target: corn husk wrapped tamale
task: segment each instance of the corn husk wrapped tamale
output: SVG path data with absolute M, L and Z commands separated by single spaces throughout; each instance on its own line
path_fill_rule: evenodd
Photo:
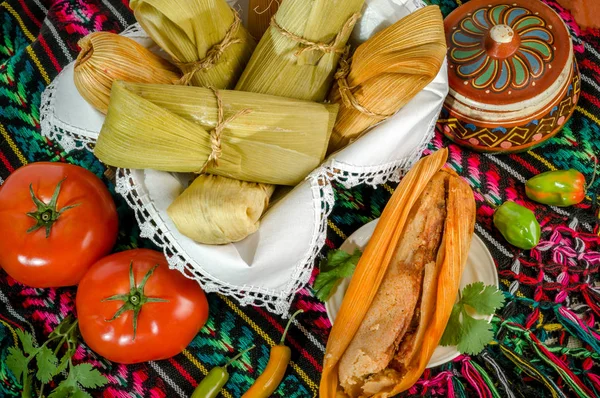
M 244 182 L 224 177 L 211 175 L 202 175 L 195 179 L 192 183 L 171 205 L 167 211 L 170 217 L 182 234 L 200 243 L 209 244 L 225 244 L 239 241 L 258 230 L 260 218 L 268 206 L 270 197 L 274 190 L 274 185 Z
M 448 149 L 442 149 L 420 160 L 403 179 L 383 211 L 379 222 L 357 265 L 336 318 L 327 343 L 319 392 L 320 398 L 338 398 L 351 396 L 372 397 L 391 397 L 409 389 L 419 379 L 426 367 L 446 328 L 459 288 L 462 275 L 468 255 L 475 224 L 476 208 L 472 190 L 456 173 L 443 168 L 448 156 Z M 403 274 L 389 274 L 389 270 L 405 262 L 409 270 L 411 265 L 421 260 L 418 256 L 422 246 L 428 243 L 428 233 L 411 236 L 407 230 L 426 219 L 429 214 L 419 210 L 431 181 L 441 178 L 445 181 L 442 194 L 445 217 L 440 241 L 435 253 L 435 259 L 426 265 L 434 269 L 425 268 L 422 283 L 411 289 L 412 293 L 424 294 L 409 318 L 410 323 L 417 320 L 418 325 L 407 325 L 402 333 L 411 334 L 410 339 L 396 358 L 402 362 L 401 367 L 392 361 L 383 369 L 371 369 L 383 360 L 387 361 L 401 343 L 389 328 L 389 313 L 376 305 L 378 300 L 388 300 L 390 312 L 403 300 L 393 296 L 400 290 L 393 291 L 386 297 L 381 295 L 388 290 L 381 290 L 385 282 L 398 278 L 403 278 Z M 359 386 L 360 392 L 348 394 L 348 388 L 341 389 L 344 382 L 344 361 L 354 363 L 358 372 L 373 372 L 365 377 L 375 376 L 374 384 Z M 365 325 L 375 318 L 382 320 L 359 342 L 355 338 L 365 335 Z M 361 345 L 373 344 L 376 348 L 370 351 L 364 349 L 354 356 L 357 341 Z M 414 249 L 414 258 L 406 250 L 406 243 Z M 388 347 L 391 352 L 380 352 Z M 415 330 L 409 331 L 410 326 L 416 326 Z M 385 339 L 390 346 L 382 345 Z M 373 355 L 371 362 L 364 362 Z
M 261 39 L 237 85 L 236 90 L 261 93 L 314 101 L 323 101 L 327 96 L 339 58 L 344 49 L 363 4 L 365 0 L 316 0 L 312 1 L 300 0 L 283 0 L 270 26 Z
M 247 181 L 284 185 L 295 185 L 307 176 L 324 158 L 331 131 L 336 118 L 338 105 L 327 105 L 252 93 L 224 90 L 215 92 L 211 89 L 187 86 L 155 85 L 114 82 L 108 112 L 94 151 L 97 157 L 108 165 L 127 168 L 147 168 L 173 172 L 205 172 Z M 215 137 L 217 129 L 222 131 L 219 137 Z
M 248 15 L 248 29 L 250 33 L 256 40 L 260 40 L 260 39 L 269 27 L 272 17 L 277 11 L 282 0 L 249 0 Z
M 341 149 L 361 136 L 367 129 L 394 114 L 435 78 L 441 67 L 446 53 L 443 19 L 438 6 L 427 6 L 412 13 L 374 36 L 358 47 L 353 56 L 348 70 L 348 65 L 342 60 L 340 69 L 335 77 L 345 79 L 336 81 L 329 97 L 331 102 L 340 104 L 340 110 L 330 144 L 329 153 Z
M 155 42 L 164 50 L 172 56 L 184 74 L 183 83 L 206 87 L 210 86 L 218 89 L 233 88 L 255 48 L 255 42 L 241 23 L 237 15 L 224 0 L 131 0 L 130 5 L 138 22 Z
M 121 80 L 134 82 L 172 84 L 178 81 L 181 76 L 177 67 L 147 49 L 130 38 L 107 32 L 93 32 L 79 40 L 78 44 L 81 50 L 75 62 L 74 71 L 74 83 L 79 92 L 84 99 L 102 113 L 107 111 L 112 83 L 116 80 Z

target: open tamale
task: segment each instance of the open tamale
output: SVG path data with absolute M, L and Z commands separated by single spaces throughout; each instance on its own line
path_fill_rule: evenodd
M 130 5 L 138 22 L 156 43 L 164 50 L 171 55 L 184 74 L 181 82 L 204 87 L 212 86 L 219 89 L 232 88 L 242 72 L 254 49 L 256 44 L 246 29 L 241 25 L 239 16 L 229 6 L 225 0 L 131 0 Z
M 340 68 L 336 74 L 336 82 L 329 96 L 331 102 L 340 104 L 340 110 L 331 140 L 329 149 L 330 153 L 342 148 L 360 137 L 367 129 L 391 116 L 404 106 L 419 92 L 434 79 L 441 67 L 446 53 L 443 19 L 438 6 L 428 6 L 418 10 L 378 33 L 357 48 L 350 62 L 342 59 Z
M 106 113 L 108 106 L 111 88 L 113 81 L 118 80 L 147 83 L 173 84 L 181 78 L 178 68 L 152 52 L 130 38 L 107 32 L 93 32 L 79 40 L 78 44 L 81 50 L 75 62 L 74 71 L 74 84 L 83 98 L 102 113 Z
M 236 87 L 237 90 L 269 94 L 293 98 L 316 101 L 324 101 L 329 91 L 335 70 L 365 0 L 316 0 L 312 1 L 298 0 L 283 0 L 270 26 L 261 39 Z
M 94 151 L 97 157 L 108 165 L 127 168 L 147 168 L 173 172 L 205 172 L 247 181 L 284 185 L 295 185 L 323 161 L 338 107 L 334 104 L 321 104 L 260 94 L 177 85 L 157 85 L 114 82 L 108 112 Z
M 443 168 L 448 156 L 448 149 L 442 149 L 418 161 L 401 182 L 386 206 L 374 232 L 357 265 L 337 315 L 327 343 L 319 392 L 320 398 L 391 397 L 409 389 L 423 373 L 447 326 L 458 293 L 462 275 L 467 259 L 475 225 L 476 207 L 472 189 L 454 172 Z
M 192 183 L 171 205 L 168 209 L 169 216 L 182 234 L 200 243 L 209 244 L 225 244 L 239 241 L 258 230 L 259 220 L 266 209 L 274 189 L 274 185 L 244 182 L 220 176 L 202 175 L 195 179 Z

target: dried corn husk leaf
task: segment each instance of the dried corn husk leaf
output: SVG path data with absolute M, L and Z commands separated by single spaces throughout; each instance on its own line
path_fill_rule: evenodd
M 206 87 L 210 86 L 218 89 L 233 88 L 255 48 L 255 41 L 241 24 L 237 24 L 232 31 L 232 37 L 227 40 L 230 44 L 224 43 L 227 33 L 232 27 L 237 16 L 224 0 L 131 0 L 130 5 L 138 22 L 155 42 L 164 50 L 171 55 L 181 68 L 185 78 L 183 82 L 189 80 L 192 85 Z M 194 64 L 202 60 L 207 61 L 206 67 L 194 73 Z M 215 63 L 208 62 L 212 59 Z
M 428 6 L 418 10 L 378 33 L 357 48 L 352 58 L 349 73 L 346 80 L 351 96 L 343 95 L 344 84 L 335 83 L 329 96 L 331 102 L 340 104 L 340 110 L 330 144 L 329 153 L 341 149 L 361 136 L 367 129 L 394 114 L 405 105 L 419 92 L 434 79 L 441 67 L 446 53 L 446 46 L 442 14 L 437 6 Z M 336 77 L 345 73 L 341 70 L 336 73 Z
M 192 183 L 171 205 L 167 211 L 171 219 L 182 234 L 200 243 L 209 244 L 225 244 L 239 241 L 258 230 L 260 218 L 268 206 L 270 197 L 274 190 L 274 185 L 244 182 L 223 177 L 210 175 L 202 175 L 195 179 Z
M 79 40 L 78 44 L 81 50 L 75 62 L 74 69 L 74 84 L 83 98 L 103 114 L 107 112 L 112 83 L 116 80 L 121 80 L 134 82 L 172 84 L 178 81 L 181 75 L 177 67 L 147 49 L 130 38 L 107 32 L 93 32 Z
M 335 398 L 338 391 L 338 371 L 339 361 L 352 340 L 371 305 L 394 254 L 412 209 L 428 183 L 443 166 L 449 153 L 443 149 L 419 161 L 404 178 L 387 205 L 373 234 L 357 266 L 341 306 L 327 344 L 320 390 L 320 398 Z M 474 224 L 474 217 L 464 217 L 464 206 L 472 206 L 467 214 L 474 214 L 474 202 L 471 189 L 457 177 L 450 180 L 448 191 L 447 214 L 444 230 L 444 236 L 438 252 L 437 263 L 438 275 L 427 275 L 425 280 L 432 281 L 437 280 L 436 294 L 445 300 L 436 300 L 435 313 L 426 315 L 432 320 L 425 330 L 418 330 L 415 338 L 422 343 L 418 354 L 413 353 L 408 372 L 391 393 L 381 396 L 391 396 L 407 389 L 420 377 L 442 335 L 458 290 L 463 268 L 467 257 Z M 432 297 L 423 298 L 430 301 Z
M 97 157 L 105 163 L 117 167 L 142 169 L 147 168 L 173 172 L 201 172 L 214 148 L 210 133 L 217 125 L 218 108 L 215 93 L 210 89 L 187 86 L 154 85 L 114 82 L 109 109 L 94 151 Z M 252 93 L 222 90 L 219 94 L 222 100 L 225 119 L 243 110 L 250 111 L 226 123 L 220 141 L 221 154 L 217 165 L 211 164 L 204 170 L 210 174 L 215 174 L 241 180 L 284 185 L 295 185 L 303 179 L 322 162 L 337 113 L 337 105 L 327 105 Z
M 364 0 L 316 0 L 312 1 L 298 0 L 286 0 L 281 3 L 274 19 L 279 26 L 294 35 L 314 43 L 334 44 L 335 51 L 325 52 L 318 49 L 311 49 L 272 26 L 265 33 L 252 56 L 237 85 L 236 90 L 270 94 L 285 97 L 316 101 L 324 101 L 330 88 L 333 76 L 340 56 L 352 31 L 354 20 L 353 16 L 361 10 Z
M 260 39 L 269 27 L 271 19 L 277 11 L 282 0 L 249 0 L 248 15 L 248 29 L 250 33 L 256 40 L 260 40 Z

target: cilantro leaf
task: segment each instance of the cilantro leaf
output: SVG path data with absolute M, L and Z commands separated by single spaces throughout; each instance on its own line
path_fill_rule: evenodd
M 73 390 L 73 387 L 71 386 L 66 385 L 65 381 L 64 381 L 59 384 L 57 388 L 56 388 L 49 394 L 48 398 L 68 398 Z
M 22 375 L 27 373 L 28 360 L 20 349 L 16 347 L 9 347 L 8 352 L 6 359 L 6 364 L 17 380 L 21 379 Z
M 44 383 L 48 383 L 58 372 L 58 360 L 55 354 L 46 346 L 42 346 L 39 351 L 36 357 L 38 370 L 36 374 L 37 378 Z
M 313 287 L 317 298 L 324 302 L 328 300 L 331 295 L 333 290 L 341 280 L 352 275 L 359 260 L 362 253 L 359 249 L 355 249 L 354 253 L 350 254 L 342 250 L 332 250 L 327 253 L 327 258 L 322 260 L 319 267 L 321 271 L 316 278 Z
M 473 318 L 468 311 L 474 310 L 480 315 L 491 315 L 504 304 L 504 296 L 501 291 L 494 286 L 485 286 L 481 281 L 468 285 L 462 290 L 461 299 L 454 305 L 448 322 L 440 343 L 441 346 L 456 345 L 459 352 L 474 355 L 482 351 L 487 344 L 492 341 L 494 336 L 490 324 L 485 320 Z
M 484 286 L 483 282 L 476 282 L 465 287 L 462 292 L 462 297 L 460 301 L 465 305 L 472 307 L 478 314 L 485 315 L 491 315 L 495 313 L 496 309 L 500 308 L 504 303 L 504 295 L 494 286 Z
M 107 378 L 103 375 L 89 363 L 83 363 L 75 366 L 71 369 L 72 374 L 75 381 L 85 388 L 95 388 L 100 387 L 108 383 Z
M 461 307 L 456 305 L 452 308 L 452 312 L 445 330 L 441 340 L 439 344 L 443 346 L 453 346 L 458 344 L 460 340 L 461 334 L 461 321 L 460 323 Z
M 28 355 L 33 355 L 35 354 L 37 350 L 34 346 L 33 343 L 33 339 L 30 333 L 27 332 L 17 328 L 16 333 L 23 347 L 23 351 Z
M 485 320 L 476 319 L 463 312 L 461 335 L 461 338 L 458 344 L 458 350 L 462 353 L 473 355 L 475 355 L 482 351 L 485 346 L 491 341 L 493 340 L 493 333 L 491 329 L 491 325 Z
M 69 398 L 92 398 L 92 396 L 88 393 L 78 388 L 75 388 L 75 389 L 72 393 Z

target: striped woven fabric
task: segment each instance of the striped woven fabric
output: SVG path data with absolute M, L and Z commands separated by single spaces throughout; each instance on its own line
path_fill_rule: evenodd
M 554 0 L 543 0 L 562 15 L 570 28 L 582 76 L 582 95 L 574 115 L 560 134 L 535 150 L 516 155 L 494 156 L 472 153 L 449 142 L 437 133 L 427 152 L 446 146 L 450 149 L 449 166 L 465 178 L 477 193 L 478 213 L 476 232 L 492 251 L 508 303 L 494 318 L 495 341 L 478 356 L 462 356 L 450 363 L 427 371 L 406 396 L 555 397 L 573 396 L 600 397 L 600 338 L 597 316 L 600 320 L 600 247 L 598 211 L 599 181 L 592 186 L 584 203 L 566 210 L 538 205 L 525 199 L 523 182 L 539 172 L 573 167 L 590 177 L 593 170 L 592 154 L 600 154 L 600 31 L 581 30 L 568 12 Z M 77 39 L 94 30 L 120 31 L 135 22 L 125 0 L 0 0 L 0 184 L 18 167 L 36 161 L 66 162 L 81 165 L 103 178 L 104 167 L 86 150 L 66 154 L 61 147 L 40 135 L 39 114 L 40 96 L 45 87 L 77 55 Z M 98 356 L 82 344 L 75 355 L 75 362 L 90 361 L 110 380 L 103 390 L 88 391 L 94 396 L 117 397 L 187 397 L 212 367 L 222 365 L 238 348 L 256 344 L 257 348 L 230 368 L 231 377 L 221 396 L 240 397 L 267 364 L 270 347 L 279 339 L 285 322 L 259 308 L 241 307 L 226 296 L 209 295 L 210 317 L 206 326 L 183 353 L 171 359 L 130 366 L 113 364 Z M 75 288 L 35 289 L 20 285 L 0 270 L 0 397 L 20 396 L 21 387 L 4 363 L 8 348 L 17 345 L 15 330 L 22 329 L 33 333 L 39 342 L 74 308 Z M 298 293 L 292 309 L 305 309 L 305 314 L 291 327 L 288 343 L 293 348 L 292 363 L 275 397 L 317 397 L 324 350 L 330 326 L 323 304 L 316 300 L 309 286 Z M 379 216 L 395 187 L 387 184 L 375 189 L 363 185 L 350 190 L 336 186 L 336 206 L 329 222 L 328 238 L 323 253 L 340 245 L 356 229 Z M 519 251 L 507 244 L 492 226 L 493 205 L 510 199 L 535 211 L 542 225 L 542 243 L 532 251 Z M 131 210 L 119 196 L 114 194 L 122 224 L 115 251 L 152 245 L 141 238 Z M 446 16 L 461 0 L 435 0 Z M 113 194 L 115 188 L 105 179 Z

